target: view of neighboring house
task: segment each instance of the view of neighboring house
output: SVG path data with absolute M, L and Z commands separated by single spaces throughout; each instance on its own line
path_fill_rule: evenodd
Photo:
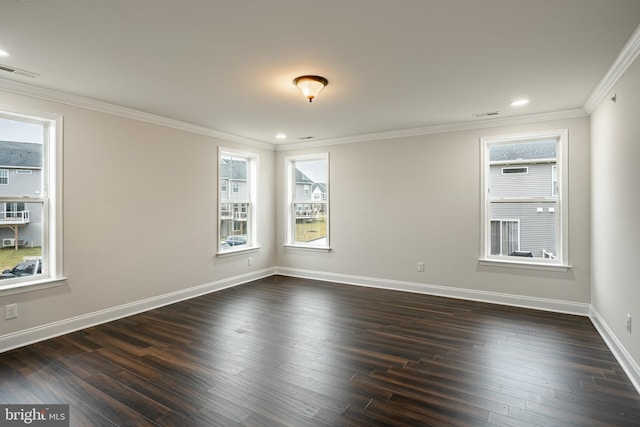
M 491 223 L 491 255 L 509 255 L 554 258 L 557 254 L 557 201 L 553 199 L 557 194 L 556 155 L 556 141 L 535 141 L 493 145 L 490 149 L 490 197 L 492 201 L 490 213 Z
M 220 239 L 224 240 L 233 235 L 247 235 L 248 232 L 247 227 L 250 204 L 248 190 L 248 165 L 246 159 L 239 159 L 223 156 L 220 163 Z
M 326 215 L 326 207 L 327 189 L 325 183 L 316 183 L 297 168 L 295 170 L 295 202 L 296 219 L 304 220 L 305 219 L 316 219 Z
M 5 247 L 32 246 L 41 246 L 43 233 L 42 226 L 42 204 L 19 201 L 23 196 L 39 197 L 42 184 L 42 145 L 35 143 L 0 141 L 0 197 L 14 197 L 18 200 L 0 202 L 0 246 Z

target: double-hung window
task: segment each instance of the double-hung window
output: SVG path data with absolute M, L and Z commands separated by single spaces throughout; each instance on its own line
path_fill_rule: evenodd
M 61 208 L 61 118 L 56 116 L 44 117 L 40 114 L 34 115 L 20 111 L 0 111 L 0 247 L 0 293 L 15 292 L 28 286 L 39 285 L 61 279 L 62 275 Z
M 256 248 L 256 206 L 255 201 L 256 193 L 257 159 L 256 154 L 244 153 L 220 148 L 219 152 L 218 177 L 219 182 L 218 237 L 218 253 L 232 252 Z
M 553 131 L 481 138 L 482 162 L 482 261 L 507 263 L 511 265 L 520 264 L 559 266 L 566 267 L 568 263 L 567 172 L 568 134 L 566 130 Z
M 329 157 L 327 153 L 290 157 L 285 158 L 287 195 L 286 218 L 286 246 L 325 250 L 329 250 Z

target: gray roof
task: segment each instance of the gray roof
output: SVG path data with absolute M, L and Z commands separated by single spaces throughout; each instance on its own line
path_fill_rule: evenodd
M 42 144 L 6 141 L 0 141 L 0 166 L 9 167 L 38 168 L 42 168 Z
M 295 180 L 296 184 L 313 184 L 313 180 L 312 180 L 307 176 L 299 170 L 296 167 L 295 172 Z
M 556 159 L 556 140 L 549 141 L 521 142 L 516 143 L 500 144 L 491 145 L 489 150 L 490 152 L 490 162 L 497 162 L 540 159 Z
M 245 181 L 247 180 L 247 162 L 243 160 L 232 160 L 222 159 L 220 166 L 220 177 L 230 179 L 232 180 Z
M 319 188 L 322 194 L 327 192 L 327 188 L 325 183 L 314 183 L 312 187 L 312 191 L 315 191 L 316 188 Z

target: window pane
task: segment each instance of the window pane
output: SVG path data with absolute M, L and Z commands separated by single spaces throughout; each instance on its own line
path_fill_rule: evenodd
M 0 280 L 30 276 L 42 273 L 42 261 L 44 237 L 44 201 L 24 202 L 19 199 L 23 197 L 39 198 L 43 197 L 42 191 L 43 169 L 43 146 L 44 124 L 30 123 L 0 117 L 0 163 L 3 167 L 0 171 L 0 195 L 3 199 L 0 203 Z
M 558 246 L 557 227 L 558 217 L 556 213 L 557 203 L 551 200 L 550 202 L 523 203 L 512 202 L 508 203 L 490 203 L 491 229 L 491 254 L 527 256 L 530 252 L 533 258 L 550 258 L 556 255 Z M 497 238 L 502 246 L 499 251 L 497 247 Z M 519 234 L 519 244 L 515 237 Z M 499 221 L 501 225 L 497 227 Z M 517 254 L 513 252 L 522 252 Z
M 328 209 L 327 200 L 328 188 L 327 169 L 328 161 L 326 158 L 292 161 L 294 176 L 292 196 L 293 230 L 290 237 L 291 243 L 322 247 L 328 247 Z
M 320 203 L 294 203 L 295 219 L 295 243 L 306 243 L 321 246 L 325 246 L 327 237 L 326 204 Z
M 249 196 L 248 181 L 248 160 L 244 158 L 240 158 L 225 154 L 221 156 L 220 172 L 221 192 L 220 196 L 222 202 L 237 200 L 247 200 Z M 228 183 L 230 183 L 231 191 L 227 191 Z
M 253 157 L 227 152 L 221 152 L 219 170 L 219 197 L 220 201 L 219 224 L 219 251 L 229 250 L 241 245 L 252 246 L 256 244 L 253 240 L 255 231 L 254 220 L 251 216 L 255 209 L 252 205 L 255 182 L 252 177 L 256 173 L 254 159 Z
M 490 166 L 490 185 L 492 198 L 511 197 L 554 197 L 552 182 L 553 167 L 556 162 L 557 141 L 553 140 L 497 144 L 489 146 Z M 526 166 L 504 166 L 511 163 L 520 164 L 526 163 Z

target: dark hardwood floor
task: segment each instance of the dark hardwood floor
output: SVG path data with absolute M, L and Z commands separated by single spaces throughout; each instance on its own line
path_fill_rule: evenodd
M 636 426 L 640 425 L 640 396 L 587 318 L 466 301 L 275 276 L 0 354 L 0 403 L 70 403 L 71 426 L 234 426 L 374 426 L 381 425 L 404 426 Z

